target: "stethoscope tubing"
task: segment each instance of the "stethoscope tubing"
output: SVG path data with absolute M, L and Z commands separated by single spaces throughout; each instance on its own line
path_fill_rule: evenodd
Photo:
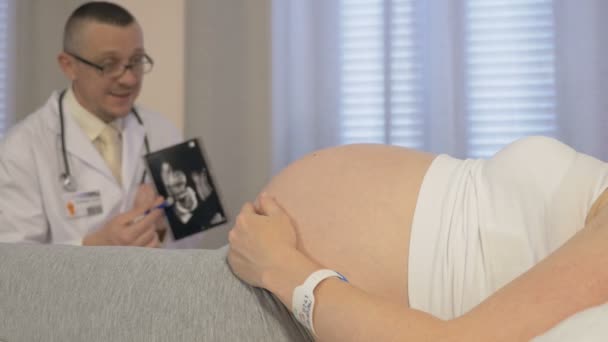
M 64 168 L 64 172 L 60 175 L 60 179 L 65 190 L 71 192 L 76 191 L 76 188 L 70 168 L 68 160 L 65 139 L 65 123 L 63 107 L 63 99 L 68 89 L 63 89 L 59 95 L 58 100 L 58 105 L 60 125 L 60 130 L 61 150 Z M 140 125 L 144 126 L 144 123 L 135 107 L 132 107 L 131 111 Z M 144 134 L 144 143 L 146 151 L 146 155 L 150 153 L 150 148 L 147 134 Z M 145 179 L 145 171 L 140 182 L 143 183 Z

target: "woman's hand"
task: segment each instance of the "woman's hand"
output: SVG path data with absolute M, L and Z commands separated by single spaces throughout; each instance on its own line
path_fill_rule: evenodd
M 291 219 L 282 207 L 272 198 L 263 193 L 257 200 L 257 209 L 252 203 L 246 203 L 237 217 L 235 225 L 229 234 L 230 248 L 228 256 L 228 261 L 234 273 L 245 282 L 257 287 L 265 287 L 264 279 L 268 272 L 281 267 L 285 261 L 285 257 L 296 252 L 296 243 L 297 239 L 294 225 Z

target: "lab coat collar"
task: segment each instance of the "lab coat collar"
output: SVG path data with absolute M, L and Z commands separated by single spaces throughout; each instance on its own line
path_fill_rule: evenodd
M 123 140 L 122 161 L 122 169 L 123 185 L 127 188 L 135 183 L 133 182 L 139 182 L 142 176 L 138 171 L 138 166 L 142 161 L 142 157 L 145 153 L 144 139 L 146 135 L 145 127 L 139 123 L 135 115 L 131 114 L 124 119 Z M 140 111 L 140 114 L 145 123 L 145 118 Z
M 116 181 L 110 169 L 99 152 L 94 146 L 92 142 L 74 118 L 69 112 L 69 108 L 64 105 L 65 142 L 66 144 L 66 149 L 69 154 L 80 159 L 107 177 Z
M 122 173 L 123 187 L 127 189 L 135 182 L 138 182 L 141 177 L 137 172 L 138 166 L 145 151 L 144 144 L 144 139 L 146 132 L 144 126 L 139 123 L 135 116 L 131 114 L 126 117 L 123 122 Z M 91 166 L 110 179 L 116 181 L 110 169 L 92 143 L 77 123 L 64 106 L 64 115 L 66 147 L 67 152 L 75 157 L 80 159 Z M 47 123 L 49 127 L 59 136 L 60 134 L 60 127 L 58 101 L 59 92 L 54 92 L 49 99 L 46 108 L 50 108 Z M 145 124 L 145 118 L 140 111 L 140 115 Z

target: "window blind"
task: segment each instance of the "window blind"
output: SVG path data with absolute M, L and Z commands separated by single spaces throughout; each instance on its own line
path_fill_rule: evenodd
M 422 88 L 420 42 L 418 31 L 416 2 L 412 0 L 341 0 L 340 13 L 340 94 L 339 98 L 340 108 L 340 143 L 370 142 L 375 143 L 385 143 L 417 148 L 421 148 L 424 141 L 424 121 L 421 112 L 421 94 Z
M 465 85 L 467 154 L 472 157 L 489 156 L 506 144 L 522 136 L 535 135 L 543 135 L 554 136 L 557 132 L 554 59 L 555 55 L 553 5 L 551 0 L 466 0 L 465 9 Z

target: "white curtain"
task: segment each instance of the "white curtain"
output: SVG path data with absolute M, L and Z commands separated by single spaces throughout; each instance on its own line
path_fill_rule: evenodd
M 13 0 L 0 0 L 0 140 L 2 138 L 14 120 L 13 82 L 14 76 L 13 70 L 15 45 L 14 31 L 15 10 Z
M 606 92 L 608 88 L 608 21 L 604 19 L 608 13 L 608 2 L 601 0 L 560 0 L 555 2 L 556 18 L 557 54 L 556 58 L 557 82 L 557 103 L 558 107 L 560 134 L 559 138 L 577 149 L 608 161 L 608 98 Z
M 606 85 L 608 73 L 606 30 L 608 23 L 600 18 L 608 13 L 608 3 L 602 0 L 276 0 L 273 6 L 273 111 L 274 170 L 279 169 L 307 152 L 327 146 L 359 142 L 374 142 L 400 145 L 463 157 L 488 156 L 505 144 L 521 136 L 537 134 L 553 136 L 584 152 L 606 159 L 606 129 L 608 101 L 602 93 Z

